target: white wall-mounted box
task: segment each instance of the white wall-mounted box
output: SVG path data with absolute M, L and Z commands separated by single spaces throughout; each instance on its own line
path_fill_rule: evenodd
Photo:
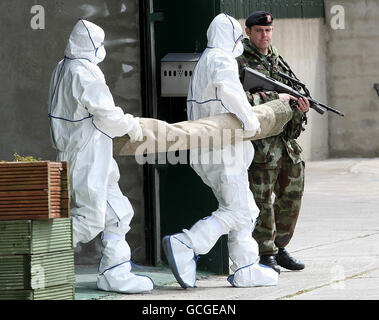
M 200 57 L 201 53 L 167 53 L 161 60 L 161 97 L 186 97 L 187 95 L 191 77 L 195 66 Z

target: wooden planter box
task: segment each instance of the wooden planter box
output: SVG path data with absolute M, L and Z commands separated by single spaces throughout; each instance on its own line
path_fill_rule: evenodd
M 63 162 L 38 161 L 36 162 L 10 162 L 0 163 L 0 220 L 25 220 L 46 219 L 70 217 L 70 196 L 69 181 L 68 162 Z
M 0 291 L 22 289 L 20 290 L 42 289 L 55 286 L 75 283 L 74 254 L 74 250 L 70 249 L 65 251 L 39 254 L 35 255 L 0 255 Z
M 37 254 L 63 251 L 73 249 L 72 228 L 72 220 L 70 216 L 69 218 L 64 218 L 45 220 L 18 220 L 0 221 L 0 255 L 31 254 Z
M 74 299 L 75 270 L 74 265 L 74 254 L 72 236 L 72 217 L 46 220 L 16 220 L 0 221 L 0 300 L 12 300 L 16 299 L 31 300 Z
M 66 284 L 64 285 L 56 286 L 40 289 L 18 290 L 0 290 L 0 300 L 75 300 L 75 289 L 74 285 L 70 284 Z

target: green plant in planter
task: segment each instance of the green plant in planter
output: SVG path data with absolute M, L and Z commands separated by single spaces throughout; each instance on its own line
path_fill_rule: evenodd
M 28 162 L 43 161 L 43 159 L 41 158 L 35 158 L 32 156 L 22 156 L 20 155 L 15 151 L 13 155 L 13 162 Z M 8 162 L 9 161 L 1 160 L 0 163 Z

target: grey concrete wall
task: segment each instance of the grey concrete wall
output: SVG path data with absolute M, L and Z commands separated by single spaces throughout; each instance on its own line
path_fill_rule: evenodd
M 103 70 L 116 104 L 135 116 L 141 116 L 140 78 L 140 52 L 138 12 L 139 0 L 122 0 L 61 0 L 57 1 L 45 0 L 2 0 L 0 4 L 0 55 L 1 59 L 0 76 L 1 81 L 0 92 L 1 99 L 0 108 L 0 160 L 11 160 L 14 150 L 23 155 L 30 155 L 48 160 L 55 160 L 55 153 L 50 144 L 47 110 L 48 92 L 51 74 L 58 61 L 63 58 L 68 37 L 76 21 L 81 17 L 99 25 L 105 30 L 107 58 L 98 66 Z M 135 215 L 131 225 L 131 231 L 127 234 L 132 250 L 141 245 L 141 248 L 133 259 L 141 263 L 146 259 L 145 255 L 143 177 L 142 168 L 135 163 L 134 158 L 116 158 L 119 165 L 121 174 L 120 187 L 130 200 L 135 211 Z M 98 238 L 91 242 L 78 247 L 76 251 L 76 263 L 97 263 L 101 247 Z M 30 23 L 35 14 L 31 13 L 32 5 L 42 5 L 45 10 L 45 29 L 33 30 Z
M 328 73 L 329 99 L 330 103 L 341 108 L 347 114 L 343 120 L 336 117 L 329 117 L 329 134 L 330 156 L 335 157 L 379 157 L 379 98 L 373 87 L 373 83 L 379 83 L 379 2 L 375 0 L 351 0 L 337 1 L 325 0 L 326 18 L 328 30 Z M 332 7 L 340 4 L 344 10 L 345 22 L 344 29 L 335 29 L 331 23 L 337 12 L 331 13 Z
M 313 97 L 323 103 L 327 103 L 327 97 L 326 74 L 327 67 L 326 46 L 326 29 L 323 19 L 275 19 L 272 43 L 278 49 L 280 54 L 288 63 L 298 78 L 306 84 Z M 311 109 L 308 113 L 308 123 L 305 130 L 297 140 L 303 149 L 302 156 L 304 160 L 319 160 L 328 158 L 328 114 L 321 115 Z M 244 29 L 245 19 L 239 21 Z

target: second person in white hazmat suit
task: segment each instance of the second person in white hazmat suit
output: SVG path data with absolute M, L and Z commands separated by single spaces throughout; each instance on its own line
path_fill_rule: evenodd
M 65 58 L 59 62 L 52 75 L 49 98 L 49 113 L 52 143 L 57 152 L 57 161 L 69 161 L 71 192 L 71 213 L 73 220 L 73 235 L 74 247 L 79 242 L 85 243 L 93 239 L 102 231 L 102 257 L 99 264 L 99 273 L 97 281 L 98 289 L 126 293 L 138 293 L 153 290 L 153 281 L 149 278 L 131 273 L 131 250 L 125 239 L 125 235 L 130 229 L 129 225 L 134 213 L 130 202 L 122 193 L 118 184 L 120 176 L 117 164 L 113 158 L 113 145 L 112 138 L 128 134 L 132 141 L 143 140 L 139 119 L 123 112 L 121 108 L 115 106 L 113 99 L 102 72 L 97 64 L 104 60 L 106 53 L 103 44 L 105 36 L 104 31 L 98 26 L 88 21 L 80 19 L 73 28 L 65 52 Z
M 234 273 L 229 276 L 228 280 L 233 286 L 240 287 L 267 286 L 276 285 L 278 280 L 278 273 L 271 268 L 258 263 L 258 246 L 251 234 L 259 211 L 249 188 L 247 170 L 254 156 L 254 150 L 250 141 L 246 141 L 211 150 L 191 151 L 190 156 L 192 167 L 207 185 L 211 188 L 219 203 L 218 209 L 209 216 L 196 222 L 189 230 L 185 229 L 180 233 L 164 237 L 162 241 L 164 250 L 173 273 L 180 285 L 184 288 L 195 286 L 196 278 L 196 255 L 207 254 L 223 234 L 228 234 L 228 242 L 229 256 L 232 262 L 231 268 Z M 243 53 L 243 48 L 240 42 L 242 38 L 242 29 L 240 24 L 233 18 L 223 13 L 214 18 L 207 30 L 208 46 L 201 56 L 194 70 L 189 89 L 187 103 L 188 119 L 193 120 L 228 112 L 235 114 L 242 124 L 243 129 L 254 133 L 260 131 L 260 124 L 248 101 L 239 79 L 237 63 L 235 57 Z M 221 160 L 216 163 L 214 159 Z

